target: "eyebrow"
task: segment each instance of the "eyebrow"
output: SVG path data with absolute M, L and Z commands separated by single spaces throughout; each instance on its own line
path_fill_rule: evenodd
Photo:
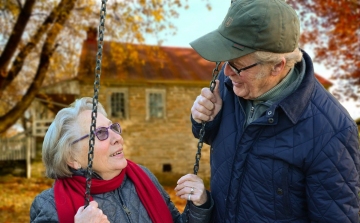
M 236 65 L 238 68 L 238 66 L 242 67 L 246 66 L 241 62 L 235 61 L 229 61 L 233 63 L 232 64 Z

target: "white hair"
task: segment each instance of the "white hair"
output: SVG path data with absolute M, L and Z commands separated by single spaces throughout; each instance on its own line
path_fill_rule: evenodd
M 92 98 L 88 97 L 85 97 L 77 100 L 68 107 L 60 110 L 46 132 L 43 143 L 42 150 L 42 157 L 46 170 L 46 176 L 53 179 L 68 177 L 72 175 L 67 163 L 71 158 L 73 152 L 77 149 L 76 144 L 72 146 L 72 142 L 80 137 L 80 130 L 77 124 L 78 115 L 83 111 L 93 109 Z M 102 105 L 98 102 L 97 112 L 102 114 L 106 117 L 107 115 Z
M 280 54 L 279 53 L 275 53 L 262 51 L 257 51 L 253 53 L 254 58 L 260 62 L 261 63 L 267 63 L 275 65 L 281 62 L 282 58 L 285 58 L 286 60 L 285 68 L 293 68 L 296 63 L 301 61 L 302 57 L 302 52 L 298 49 L 300 48 L 296 48 L 293 52 Z

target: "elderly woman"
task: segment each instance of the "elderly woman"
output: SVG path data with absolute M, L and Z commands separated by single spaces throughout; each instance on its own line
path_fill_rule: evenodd
M 99 102 L 96 124 L 94 154 L 92 167 L 94 172 L 92 177 L 91 192 L 91 203 L 84 209 L 84 199 L 86 179 L 86 169 L 88 161 L 89 135 L 89 127 L 91 123 L 92 103 L 92 98 L 83 98 L 75 101 L 69 108 L 62 109 L 56 116 L 45 135 L 42 152 L 47 177 L 55 179 L 53 187 L 37 195 L 31 206 L 30 214 L 31 222 L 58 222 L 62 223 L 75 222 L 130 222 L 134 223 L 145 222 L 165 223 L 170 222 L 186 222 L 187 218 L 191 222 L 197 222 L 202 223 L 209 222 L 213 203 L 208 191 L 205 190 L 202 180 L 196 175 L 188 174 L 180 178 L 175 188 L 177 196 L 193 201 L 181 215 L 154 175 L 146 168 L 126 159 L 124 153 L 124 141 L 121 135 L 121 126 L 117 123 L 113 123 L 108 119 L 105 111 Z

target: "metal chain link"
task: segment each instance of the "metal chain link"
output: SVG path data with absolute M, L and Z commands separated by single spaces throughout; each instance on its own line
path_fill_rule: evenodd
M 201 156 L 201 152 L 203 145 L 203 138 L 205 134 L 205 127 L 206 123 L 204 120 L 202 123 L 202 126 L 199 133 L 199 139 L 197 147 L 198 149 L 195 158 L 195 162 L 193 170 L 194 170 L 194 174 L 197 175 L 199 168 L 199 164 Z M 219 69 L 218 69 L 221 62 L 216 62 L 216 66 L 213 70 L 212 75 L 212 79 L 210 83 L 210 91 L 213 92 L 215 88 L 216 84 L 215 80 L 217 79 L 219 71 Z M 186 212 L 186 222 L 189 222 L 189 214 L 190 216 L 189 209 L 190 201 L 187 201 L 186 208 L 185 206 Z
M 203 138 L 205 134 L 205 127 L 206 123 L 204 120 L 202 123 L 202 126 L 199 133 L 199 139 L 197 147 L 198 149 L 195 158 L 195 162 L 193 170 L 194 170 L 194 174 L 197 175 L 199 168 L 199 163 L 201 156 L 201 152 L 203 145 Z M 219 72 L 218 67 L 219 69 L 220 62 L 216 62 L 216 66 L 213 70 L 212 77 L 212 79 L 210 83 L 210 91 L 213 92 L 215 88 L 216 84 L 215 79 L 216 81 Z
M 85 209 L 89 205 L 90 199 L 91 180 L 93 174 L 92 165 L 94 154 L 93 154 L 95 142 L 95 136 L 96 124 L 97 112 L 98 98 L 100 85 L 101 67 L 102 55 L 104 35 L 105 28 L 106 6 L 106 0 L 102 0 L 100 14 L 100 24 L 98 28 L 98 51 L 96 57 L 95 79 L 94 84 L 94 89 L 93 106 L 92 115 L 91 113 L 92 119 L 90 129 L 89 149 L 88 156 L 88 164 L 86 178 L 85 206 Z

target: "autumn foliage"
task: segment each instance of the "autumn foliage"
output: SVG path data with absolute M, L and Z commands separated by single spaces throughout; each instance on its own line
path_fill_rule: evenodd
M 152 34 L 156 37 L 160 32 L 174 32 L 174 27 L 166 18 L 177 17 L 176 9 L 183 6 L 179 0 L 162 1 L 158 0 L 134 0 L 114 1 L 105 5 L 107 10 L 100 10 L 104 1 L 90 0 L 57 0 L 53 1 L 43 0 L 29 0 L 23 1 L 9 0 L 0 2 L 0 23 L 2 27 L 0 35 L 0 133 L 4 132 L 20 118 L 21 118 L 36 96 L 42 86 L 56 83 L 62 80 L 73 78 L 76 74 L 76 70 L 82 41 L 86 38 L 86 32 L 89 28 L 100 27 L 100 12 L 105 12 L 105 41 L 110 39 L 114 41 L 144 43 L 144 34 Z
M 333 70 L 332 77 L 339 85 L 333 93 L 340 99 L 351 98 L 356 99 L 360 99 L 360 1 L 356 0 L 287 0 L 287 2 L 295 8 L 301 18 L 302 24 L 302 30 L 301 43 L 309 46 L 314 50 L 315 54 L 314 61 L 320 63 Z
M 0 1 L 0 22 L 1 26 L 0 37 L 0 133 L 4 132 L 21 118 L 43 86 L 57 83 L 62 80 L 72 78 L 76 75 L 81 43 L 85 38 L 86 32 L 89 28 L 99 27 L 100 1 L 94 0 L 28 0 L 24 1 L 12 0 Z M 302 30 L 301 43 L 312 47 L 315 53 L 315 61 L 333 69 L 333 78 L 339 81 L 340 85 L 334 94 L 340 98 L 350 97 L 355 99 L 359 97 L 360 75 L 360 2 L 356 0 L 287 0 L 298 12 L 302 21 Z M 176 30 L 168 18 L 177 18 L 177 7 L 186 7 L 187 0 L 137 0 L 124 0 L 120 1 L 108 1 L 106 13 L 105 31 L 105 40 L 132 43 L 144 43 L 146 33 L 158 37 L 158 44 L 162 43 L 159 33 L 173 34 Z M 211 9 L 211 0 L 204 0 L 199 3 Z M 134 55 L 132 52 L 126 55 Z

